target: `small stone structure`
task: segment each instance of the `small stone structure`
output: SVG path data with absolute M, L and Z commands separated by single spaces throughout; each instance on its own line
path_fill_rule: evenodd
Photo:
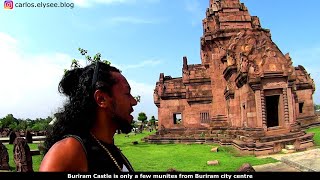
M 14 161 L 16 165 L 16 171 L 19 172 L 33 172 L 32 159 L 31 152 L 30 154 L 30 149 L 26 140 L 27 139 L 21 138 L 23 137 L 18 137 L 14 142 L 14 147 L 13 151 L 14 157 Z
M 219 165 L 219 161 L 217 160 L 213 160 L 211 161 L 207 161 L 207 165 L 214 166 Z
M 242 165 L 237 171 L 238 172 L 256 172 L 254 168 L 248 163 L 246 163 Z
M 9 135 L 10 131 L 10 129 L 8 128 L 0 128 L 0 137 L 7 137 Z
M 7 149 L 4 145 L 4 143 L 3 145 L 1 139 L 0 141 L 0 170 L 10 170 L 9 161 L 9 157 Z
M 27 130 L 25 134 L 25 138 L 27 141 L 27 143 L 33 143 L 32 136 L 31 132 Z
M 161 73 L 154 91 L 154 103 L 158 107 L 159 129 L 156 135 L 152 135 L 145 139 L 147 142 L 154 143 L 179 142 L 215 142 L 225 145 L 233 145 L 243 153 L 260 155 L 280 152 L 285 145 L 294 145 L 296 150 L 303 150 L 314 145 L 312 138 L 314 134 L 308 134 L 300 129 L 303 124 L 308 125 L 317 118 L 314 109 L 312 96 L 315 90 L 314 81 L 302 66 L 294 67 L 289 53 L 283 54 L 271 38 L 270 30 L 262 28 L 258 17 L 250 15 L 246 6 L 238 0 L 210 0 L 209 7 L 206 12 L 206 17 L 203 21 L 203 35 L 201 39 L 201 64 L 188 64 L 187 57 L 183 57 L 182 77 L 174 78 Z
M 16 138 L 19 137 L 19 133 L 18 133 L 15 131 L 11 131 L 9 134 L 9 144 L 13 144 Z

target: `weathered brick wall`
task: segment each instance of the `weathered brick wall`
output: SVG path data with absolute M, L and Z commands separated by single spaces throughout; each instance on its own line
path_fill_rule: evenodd
M 313 94 L 313 90 L 311 89 L 305 89 L 303 90 L 298 90 L 297 92 L 298 100 L 298 104 L 301 103 L 303 103 L 302 112 L 301 114 L 298 110 L 298 118 L 309 116 L 314 116 L 315 114 L 314 109 Z
M 200 120 L 200 113 L 203 112 L 208 112 L 210 113 L 211 108 L 211 104 L 189 104 L 186 99 L 180 99 L 178 100 L 161 100 L 159 111 L 159 117 L 161 117 L 161 121 L 159 121 L 159 127 L 163 126 L 167 128 L 172 128 L 191 127 L 199 127 L 201 123 Z M 181 113 L 182 119 L 181 124 L 174 124 L 173 121 L 173 115 L 176 113 Z

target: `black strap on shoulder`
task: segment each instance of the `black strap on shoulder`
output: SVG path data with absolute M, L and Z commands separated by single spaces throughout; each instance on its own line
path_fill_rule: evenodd
M 75 139 L 79 142 L 81 143 L 79 144 L 81 144 L 86 155 L 87 157 L 87 151 L 84 144 L 83 139 L 82 141 L 81 137 L 74 135 L 65 135 L 64 138 L 66 138 L 71 137 Z

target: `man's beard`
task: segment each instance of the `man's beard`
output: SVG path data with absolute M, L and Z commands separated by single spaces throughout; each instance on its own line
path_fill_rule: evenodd
M 131 132 L 133 128 L 132 124 L 130 123 L 126 120 L 120 117 L 115 111 L 116 107 L 116 103 L 114 101 L 113 106 L 113 110 L 114 110 L 113 112 L 112 121 L 117 124 L 117 126 L 118 130 L 119 130 L 123 133 L 127 134 Z
M 122 125 L 119 129 L 122 131 L 120 132 L 127 134 L 131 132 L 133 128 L 133 126 L 131 124 L 127 123 L 125 124 L 127 125 Z
M 121 132 L 127 134 L 131 132 L 133 127 L 131 123 L 127 122 L 126 120 L 119 117 L 115 115 L 114 117 L 113 115 L 112 121 L 116 123 L 119 130 L 121 130 Z

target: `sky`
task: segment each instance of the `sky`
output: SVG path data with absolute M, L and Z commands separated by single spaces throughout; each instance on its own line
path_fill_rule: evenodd
M 24 5 L 42 3 L 62 3 L 66 7 L 49 7 L 45 8 L 17 7 L 8 10 L 0 7 L 0 118 L 10 114 L 17 118 L 45 118 L 54 114 L 63 104 L 65 97 L 58 93 L 58 84 L 62 77 L 65 68 L 70 69 L 71 59 L 83 59 L 77 49 L 80 47 L 88 50 L 88 54 L 93 55 L 99 52 L 115 66 L 119 68 L 127 79 L 132 88 L 132 95 L 141 95 L 141 101 L 134 109 L 133 115 L 136 120 L 139 112 L 145 112 L 148 117 L 154 116 L 158 118 L 157 109 L 153 101 L 153 91 L 161 73 L 175 77 L 181 77 L 182 57 L 187 55 L 189 64 L 200 64 L 200 38 L 203 34 L 202 21 L 205 17 L 205 11 L 209 4 L 209 0 L 69 0 L 62 1 L 46 0 L 14 0 L 14 4 L 25 3 Z M 263 28 L 271 30 L 272 39 L 284 54 L 289 52 L 295 66 L 300 65 L 304 66 L 316 83 L 316 90 L 313 97 L 315 103 L 320 104 L 319 78 L 320 74 L 320 57 L 319 14 L 320 0 L 303 1 L 293 0 L 241 0 L 248 7 L 250 15 L 259 17 Z

